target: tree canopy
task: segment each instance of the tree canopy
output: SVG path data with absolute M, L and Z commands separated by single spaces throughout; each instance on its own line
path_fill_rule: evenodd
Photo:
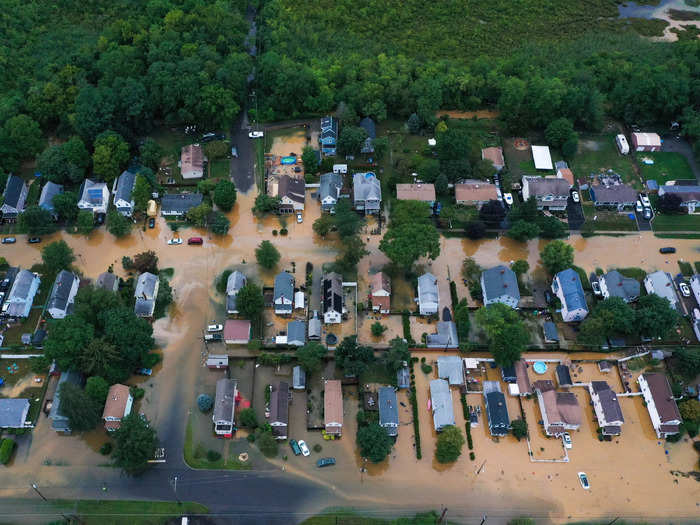
M 48 278 L 52 279 L 62 270 L 69 269 L 75 260 L 75 256 L 72 250 L 64 240 L 55 241 L 45 246 L 42 250 L 43 272 Z
M 320 343 L 311 341 L 296 350 L 296 357 L 299 364 L 307 373 L 312 373 L 320 370 L 323 361 L 323 357 L 327 354 L 327 348 Z
M 551 276 L 572 266 L 574 259 L 574 251 L 572 246 L 560 240 L 555 240 L 547 244 L 540 253 L 540 257 L 544 266 Z
M 336 348 L 334 353 L 337 365 L 343 369 L 346 375 L 358 376 L 364 372 L 369 364 L 375 361 L 374 351 L 372 347 L 359 345 L 356 336 L 349 336 L 344 338 Z
M 278 263 L 280 259 L 280 254 L 276 247 L 268 240 L 263 240 L 255 250 L 257 263 L 265 269 L 273 269 Z
M 489 343 L 489 349 L 492 353 L 497 364 L 502 367 L 508 367 L 520 358 L 522 352 L 530 340 L 529 332 L 520 318 L 518 312 L 501 303 L 495 303 L 477 310 L 476 316 L 477 322 L 486 333 Z
M 385 459 L 390 452 L 393 443 L 385 428 L 381 427 L 378 423 L 373 422 L 367 425 L 359 427 L 357 433 L 357 442 L 362 456 L 367 458 L 374 463 L 379 463 Z
M 216 185 L 214 189 L 213 200 L 214 204 L 224 211 L 227 212 L 231 210 L 236 202 L 237 194 L 235 185 L 230 181 L 222 178 Z
M 102 407 L 79 386 L 69 382 L 64 382 L 60 388 L 60 405 L 59 409 L 60 413 L 68 418 L 70 429 L 75 432 L 82 432 L 92 430 L 100 420 Z
M 262 313 L 264 306 L 264 301 L 262 289 L 256 284 L 249 281 L 238 291 L 236 298 L 236 308 L 241 316 L 246 319 L 255 319 Z
M 121 420 L 120 427 L 114 432 L 113 436 L 117 447 L 113 453 L 114 465 L 122 469 L 126 474 L 134 476 L 143 473 L 149 466 L 148 460 L 154 457 L 157 444 L 156 432 L 145 417 L 133 411 Z
M 460 429 L 454 426 L 443 427 L 442 431 L 438 434 L 435 458 L 441 463 L 450 463 L 456 461 L 461 454 L 462 448 L 465 442 L 465 439 Z

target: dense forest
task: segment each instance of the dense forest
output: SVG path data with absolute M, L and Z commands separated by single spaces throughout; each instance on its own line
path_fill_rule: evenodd
M 78 136 L 90 150 L 97 135 L 110 129 L 132 144 L 160 123 L 228 127 L 239 112 L 246 95 L 246 78 L 253 64 L 242 46 L 249 28 L 245 18 L 246 0 L 152 0 L 147 2 L 82 0 L 47 1 L 0 0 L 0 86 L 0 171 L 16 170 L 20 162 L 34 157 L 44 145 L 41 136 Z

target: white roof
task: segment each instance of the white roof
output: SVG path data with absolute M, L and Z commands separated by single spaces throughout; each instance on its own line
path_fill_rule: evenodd
M 634 133 L 633 135 L 635 136 L 637 145 L 640 146 L 661 146 L 661 140 L 658 134 L 654 133 L 647 133 L 643 132 L 641 133 Z
M 305 307 L 304 302 L 305 304 L 305 299 L 304 292 L 302 291 L 297 291 L 294 296 L 294 304 L 296 309 L 302 309 Z
M 519 396 L 520 393 L 518 385 L 515 383 L 509 383 L 508 386 L 509 394 L 513 396 Z
M 428 141 L 429 146 L 436 146 L 436 139 L 432 138 L 429 138 Z
M 479 366 L 479 360 L 474 358 L 464 358 L 463 361 L 464 365 L 466 369 L 477 369 Z
M 534 160 L 535 168 L 539 170 L 553 170 L 553 165 L 550 153 L 548 146 L 536 146 L 531 146 L 533 158 Z

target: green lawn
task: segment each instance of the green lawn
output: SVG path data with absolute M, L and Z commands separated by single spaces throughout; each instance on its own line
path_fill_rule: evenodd
M 178 518 L 184 514 L 190 515 L 197 514 L 208 514 L 208 508 L 198 503 L 190 502 L 182 502 L 182 506 L 174 502 L 133 501 L 115 500 L 58 500 L 50 503 L 55 510 L 76 515 L 81 519 L 80 523 L 87 525 L 120 525 L 126 523 L 133 525 L 156 525 L 163 524 L 174 518 Z
M 633 165 L 629 156 L 620 155 L 616 147 L 614 134 L 604 135 L 584 135 L 580 137 L 578 151 L 569 164 L 576 178 L 586 178 L 592 174 L 604 172 L 610 169 L 622 176 L 624 181 L 636 188 L 641 189 L 641 183 L 634 173 Z
M 596 231 L 637 231 L 637 225 L 635 220 L 630 220 L 627 213 L 620 213 L 613 211 L 595 209 L 592 203 L 584 203 L 583 208 L 586 219 L 586 224 L 592 224 Z
M 695 178 L 686 158 L 679 153 L 671 152 L 641 152 L 636 154 L 640 172 L 644 180 L 654 179 L 661 185 L 671 180 L 682 180 L 689 179 L 694 180 Z M 644 164 L 643 159 L 648 158 L 654 161 L 653 165 Z
M 695 231 L 700 231 L 700 215 L 692 215 L 688 214 L 676 215 L 671 215 L 657 214 L 652 222 L 653 229 L 655 232 L 682 231 L 688 232 Z
M 187 422 L 184 450 L 184 457 L 185 461 L 191 468 L 198 469 L 206 469 L 221 470 L 225 469 L 238 470 L 249 470 L 253 468 L 250 465 L 239 462 L 237 459 L 229 457 L 226 461 L 223 457 L 216 461 L 209 461 L 206 456 L 207 450 L 202 443 L 194 443 L 194 431 L 192 427 L 192 418 Z
M 335 510 L 330 510 L 321 514 L 309 518 L 302 522 L 302 525 L 432 525 L 438 522 L 439 515 L 434 511 L 398 518 L 384 518 L 364 516 L 351 510 L 339 509 Z M 455 523 L 446 519 L 445 524 Z
M 29 359 L 0 359 L 0 378 L 4 379 L 5 384 L 9 386 L 13 386 L 22 378 L 31 372 Z M 8 368 L 14 364 L 18 365 L 16 373 L 9 373 Z
M 209 164 L 209 168 L 210 172 L 208 178 L 221 179 L 228 179 L 230 168 L 230 163 L 229 159 L 221 159 L 213 161 Z

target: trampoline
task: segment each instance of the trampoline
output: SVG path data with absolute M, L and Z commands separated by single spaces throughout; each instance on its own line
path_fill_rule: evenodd
M 334 345 L 337 343 L 338 339 L 336 335 L 331 333 L 327 335 L 326 340 L 327 345 Z
M 286 156 L 281 158 L 280 162 L 284 165 L 291 165 L 296 164 L 297 159 L 293 156 Z
M 543 374 L 547 371 L 547 367 L 548 368 L 546 363 L 542 361 L 536 361 L 533 366 L 533 370 L 538 374 Z

